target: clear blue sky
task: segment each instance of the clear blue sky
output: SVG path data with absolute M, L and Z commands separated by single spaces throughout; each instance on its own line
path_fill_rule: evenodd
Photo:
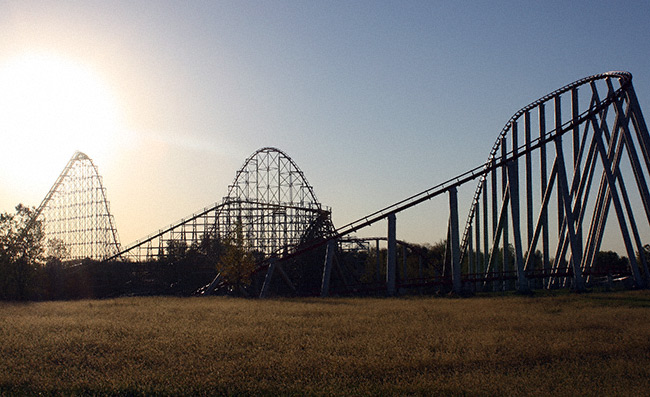
M 0 65 L 27 51 L 45 51 L 91 70 L 112 94 L 120 110 L 115 132 L 103 132 L 91 140 L 83 134 L 94 134 L 91 121 L 85 133 L 62 135 L 55 147 L 56 132 L 36 132 L 19 139 L 8 125 L 0 134 L 0 211 L 11 211 L 18 202 L 37 206 L 75 149 L 86 152 L 99 166 L 123 243 L 128 243 L 222 198 L 244 159 L 259 147 L 274 146 L 286 152 L 301 166 L 322 204 L 332 207 L 335 225 L 342 225 L 483 163 L 500 129 L 515 111 L 551 91 L 580 78 L 611 70 L 631 71 L 642 108 L 650 113 L 650 1 L 473 1 L 288 1 L 72 1 L 68 2 L 0 1 Z M 444 198 L 398 217 L 398 237 L 417 242 L 433 242 L 445 237 Z M 460 203 L 462 214 L 468 209 L 469 199 Z M 383 234 L 385 224 L 367 233 Z M 36 118 L 43 109 L 33 109 Z

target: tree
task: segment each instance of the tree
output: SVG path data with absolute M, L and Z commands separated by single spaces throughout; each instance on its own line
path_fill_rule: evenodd
M 224 252 L 220 257 L 217 266 L 223 280 L 230 285 L 233 291 L 242 291 L 244 287 L 249 286 L 251 282 L 251 278 L 252 274 L 255 269 L 255 263 L 254 256 L 247 247 L 243 236 L 243 232 L 241 224 L 237 224 L 235 231 L 234 236 L 230 236 L 223 241 Z
M 650 244 L 643 245 L 643 249 L 638 252 L 637 253 L 637 262 L 641 264 L 642 263 L 643 263 L 641 259 L 641 255 L 643 255 L 646 265 L 647 266 L 645 267 L 650 266 Z M 650 275 L 646 274 L 646 269 L 643 267 L 641 267 L 641 272 L 643 276 L 647 279 L 649 279 Z
M 596 253 L 592 267 L 592 272 L 600 275 L 628 273 L 629 269 L 628 262 L 625 257 L 620 257 L 616 252 L 610 251 L 600 251 Z
M 178 261 L 185 258 L 187 253 L 188 247 L 186 242 L 181 240 L 167 240 L 167 246 L 166 255 L 165 259 L 170 262 Z
M 213 263 L 218 262 L 218 259 L 223 252 L 224 247 L 220 239 L 216 237 L 209 233 L 206 233 L 202 238 L 196 247 L 197 251 L 213 262 Z
M 28 299 L 34 287 L 33 282 L 37 268 L 45 263 L 43 242 L 45 237 L 42 223 L 34 218 L 35 213 L 34 209 L 18 204 L 15 214 L 4 213 L 0 215 L 0 299 L 21 300 Z
M 69 255 L 68 250 L 63 240 L 55 238 L 51 238 L 53 239 L 48 239 L 47 244 L 46 252 L 48 261 L 55 259 L 61 261 L 65 260 Z

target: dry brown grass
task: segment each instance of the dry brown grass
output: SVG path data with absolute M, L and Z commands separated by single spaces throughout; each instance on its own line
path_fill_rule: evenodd
M 221 298 L 124 298 L 115 300 L 0 304 L 0 394 L 9 394 L 233 394 L 420 395 L 646 395 L 650 389 L 650 291 L 633 291 L 621 293 L 569 295 L 542 297 L 363 299 L 248 300 Z

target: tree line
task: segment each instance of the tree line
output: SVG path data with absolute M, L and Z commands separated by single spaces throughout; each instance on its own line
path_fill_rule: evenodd
M 263 271 L 257 271 L 256 267 L 264 258 L 264 254 L 247 248 L 242 226 L 238 224 L 231 236 L 221 239 L 208 236 L 190 245 L 182 241 L 168 240 L 164 255 L 158 259 L 144 262 L 122 261 L 105 262 L 88 259 L 73 262 L 67 261 L 65 245 L 59 240 L 46 240 L 43 223 L 34 219 L 35 209 L 19 204 L 13 213 L 0 213 L 0 300 L 42 300 L 100 298 L 134 295 L 165 295 L 188 296 L 196 293 L 218 274 L 222 285 L 227 285 L 221 292 L 232 295 L 251 296 L 261 288 L 265 275 Z M 372 292 L 371 284 L 380 285 L 385 278 L 386 249 L 338 252 L 332 284 L 333 291 L 347 292 L 351 284 L 357 284 L 357 293 Z M 323 248 L 283 262 L 279 282 L 271 284 L 271 293 L 279 295 L 318 295 L 320 286 L 324 254 Z M 424 280 L 449 276 L 446 242 L 444 240 L 432 245 L 409 245 L 415 254 L 406 255 L 406 251 L 398 250 L 398 271 L 400 279 Z M 611 251 L 597 253 L 592 269 L 592 274 L 621 274 L 628 271 L 628 260 Z M 476 257 L 476 252 L 466 255 L 463 265 L 464 273 L 477 273 L 484 271 L 479 264 L 485 262 L 483 254 L 479 254 L 473 266 L 468 262 L 468 257 Z M 514 261 L 514 250 L 510 246 L 507 262 L 512 265 Z M 541 255 L 538 251 L 533 257 L 538 269 L 541 262 Z M 650 246 L 646 245 L 643 254 L 650 259 Z M 504 258 L 501 251 L 497 264 Z
M 206 237 L 199 242 L 190 246 L 180 241 L 168 241 L 164 256 L 156 260 L 143 262 L 123 261 L 106 262 L 88 259 L 67 262 L 65 245 L 60 241 L 46 239 L 43 222 L 34 219 L 35 209 L 19 204 L 13 213 L 0 213 L 0 300 L 37 300 L 103 298 L 130 295 L 167 295 L 190 296 L 212 279 L 219 273 L 224 282 L 242 289 L 250 284 L 256 261 L 260 257 L 246 248 L 241 227 L 237 228 L 233 236 L 223 239 Z

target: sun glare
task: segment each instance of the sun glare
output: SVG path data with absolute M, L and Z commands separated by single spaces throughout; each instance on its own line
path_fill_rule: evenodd
M 36 178 L 46 167 L 63 168 L 61 158 L 69 158 L 75 150 L 83 151 L 93 158 L 106 156 L 116 144 L 115 135 L 120 129 L 120 113 L 117 101 L 110 88 L 94 70 L 82 64 L 55 54 L 40 52 L 29 52 L 0 63 L 0 135 L 2 142 L 3 167 L 8 162 L 21 165 L 21 175 L 13 175 L 17 178 Z M 56 164 L 48 163 L 55 160 Z

